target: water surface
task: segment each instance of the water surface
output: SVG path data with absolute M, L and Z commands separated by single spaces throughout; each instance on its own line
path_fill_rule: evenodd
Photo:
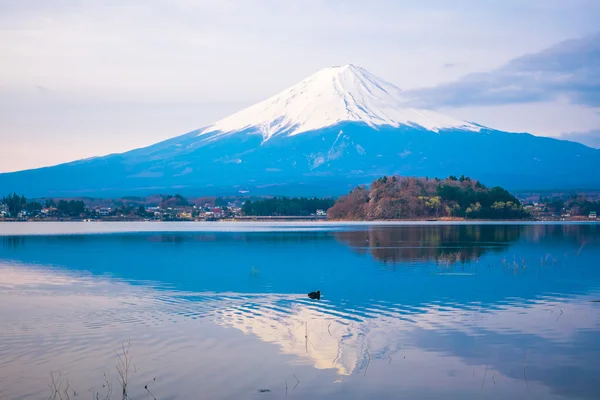
M 104 373 L 118 399 L 116 364 L 124 342 L 129 340 L 133 367 L 128 390 L 132 398 L 150 398 L 145 386 L 159 399 L 323 398 L 329 399 L 374 398 L 468 399 L 473 398 L 597 399 L 600 393 L 600 304 L 592 300 L 600 300 L 600 233 L 596 225 L 444 224 L 361 225 L 343 224 L 189 224 L 171 225 L 149 224 L 139 233 L 139 225 L 81 224 L 47 224 L 41 232 L 24 224 L 0 225 L 0 299 L 0 399 L 36 399 L 49 397 L 50 372 L 63 375 L 79 396 L 87 398 L 94 392 L 105 394 Z M 323 294 L 321 301 L 308 300 L 306 293 L 319 288 Z

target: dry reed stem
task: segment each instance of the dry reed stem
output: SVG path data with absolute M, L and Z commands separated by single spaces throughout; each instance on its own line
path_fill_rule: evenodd
M 486 364 L 484 376 L 482 384 L 480 391 L 482 391 L 484 387 L 487 374 L 488 366 L 487 364 Z
M 528 384 L 528 382 L 526 374 L 526 370 L 528 359 L 529 353 L 529 349 L 527 352 L 525 361 L 524 366 L 524 376 L 528 392 L 529 396 L 530 394 L 530 390 Z

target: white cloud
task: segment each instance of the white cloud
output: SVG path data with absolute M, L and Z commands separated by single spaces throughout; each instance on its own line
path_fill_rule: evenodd
M 562 139 L 580 142 L 590 147 L 600 149 L 600 129 L 594 130 L 579 132 L 568 132 L 564 133 L 559 137 Z
M 579 39 L 570 39 L 539 52 L 515 58 L 500 68 L 486 72 L 469 74 L 456 81 L 410 92 L 416 104 L 426 107 L 518 104 L 565 99 L 571 103 L 595 107 L 600 107 L 600 34 L 595 34 Z
M 499 130 L 514 132 L 527 132 L 542 136 L 559 137 L 565 132 L 580 131 L 587 131 L 600 126 L 600 109 L 579 106 L 560 101 L 549 101 L 524 104 L 509 104 L 489 106 L 443 107 L 441 111 L 459 118 L 475 122 Z

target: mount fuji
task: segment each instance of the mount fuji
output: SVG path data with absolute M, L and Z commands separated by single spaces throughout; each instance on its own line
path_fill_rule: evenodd
M 324 69 L 276 95 L 201 129 L 146 147 L 123 153 L 76 161 L 51 167 L 0 174 L 0 187 L 32 197 L 57 196 L 114 196 L 177 192 L 184 194 L 231 195 L 241 193 L 283 195 L 335 195 L 344 193 L 358 184 L 369 184 L 374 178 L 391 174 L 426 176 L 469 175 L 489 185 L 501 185 L 511 189 L 600 188 L 600 151 L 577 143 L 519 133 L 503 132 L 427 110 L 409 108 L 401 89 L 353 64 Z

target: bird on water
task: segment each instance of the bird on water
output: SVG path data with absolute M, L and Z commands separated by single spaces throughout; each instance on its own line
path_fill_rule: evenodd
M 308 297 L 312 299 L 316 299 L 320 300 L 321 295 L 319 290 L 315 292 L 310 292 L 308 295 Z

